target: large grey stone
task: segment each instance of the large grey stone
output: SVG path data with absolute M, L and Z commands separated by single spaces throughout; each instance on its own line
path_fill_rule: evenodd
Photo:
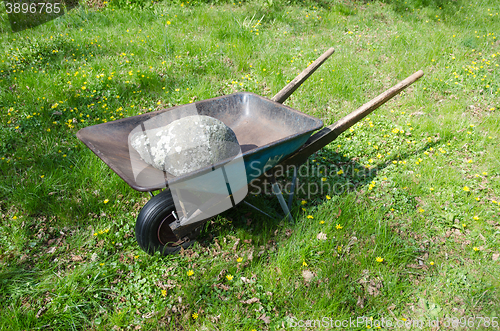
M 225 159 L 235 156 L 241 151 L 236 136 L 233 131 L 220 120 L 207 116 L 195 115 L 181 118 L 165 126 L 134 134 L 130 140 L 132 146 L 139 154 L 145 162 L 160 170 L 164 170 L 176 176 L 182 175 L 213 164 Z

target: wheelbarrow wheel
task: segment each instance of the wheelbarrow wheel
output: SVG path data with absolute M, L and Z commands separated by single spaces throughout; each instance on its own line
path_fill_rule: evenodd
M 167 189 L 150 199 L 142 209 L 136 221 L 135 233 L 137 242 L 142 249 L 149 254 L 153 255 L 155 252 L 159 252 L 163 255 L 175 254 L 183 248 L 187 248 L 195 242 L 189 238 L 183 238 L 183 240 L 178 240 L 168 225 L 175 220 L 173 212 L 176 212 L 177 217 L 181 217 L 176 211 L 173 199 L 169 189 Z M 198 231 L 189 236 L 194 238 Z

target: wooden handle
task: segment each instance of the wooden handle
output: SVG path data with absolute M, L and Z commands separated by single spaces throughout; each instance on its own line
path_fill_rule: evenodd
M 360 107 L 348 115 L 331 125 L 324 128 L 311 136 L 305 144 L 297 151 L 281 163 L 283 165 L 299 165 L 305 162 L 308 157 L 334 140 L 343 132 L 349 128 L 383 104 L 402 91 L 407 87 L 423 76 L 423 71 L 419 70 L 407 78 Z
M 331 56 L 334 52 L 334 48 L 330 48 L 296 77 L 271 99 L 271 100 L 279 103 L 283 103 L 305 80 Z

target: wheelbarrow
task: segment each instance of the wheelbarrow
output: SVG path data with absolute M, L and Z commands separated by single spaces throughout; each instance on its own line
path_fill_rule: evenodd
M 135 231 L 138 244 L 146 253 L 153 254 L 157 251 L 164 255 L 175 253 L 192 244 L 203 224 L 213 216 L 242 202 L 266 215 L 272 217 L 244 199 L 248 194 L 248 186 L 261 186 L 270 179 L 273 193 L 277 196 L 286 218 L 292 219 L 290 211 L 298 167 L 306 162 L 308 157 L 336 139 L 339 135 L 420 78 L 424 73 L 420 70 L 333 124 L 324 128 L 321 120 L 283 105 L 284 101 L 318 68 L 333 54 L 334 49 L 330 48 L 271 99 L 247 92 L 240 92 L 214 98 L 87 127 L 77 131 L 77 137 L 133 189 L 150 194 L 151 198 L 141 210 L 136 221 Z M 164 170 L 160 170 L 145 162 L 131 146 L 130 137 L 133 132 L 148 132 L 148 128 L 164 125 L 182 117 L 192 115 L 204 115 L 218 119 L 234 131 L 240 147 L 238 155 L 184 174 L 176 176 Z M 292 187 L 287 204 L 275 179 L 277 169 L 293 169 Z M 162 191 L 154 196 L 155 191 Z

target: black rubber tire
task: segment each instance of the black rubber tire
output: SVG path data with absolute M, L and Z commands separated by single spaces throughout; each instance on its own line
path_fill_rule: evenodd
M 158 251 L 163 255 L 167 255 L 174 254 L 180 251 L 181 247 L 185 249 L 195 242 L 190 238 L 180 244 L 175 244 L 177 239 L 171 230 L 168 224 L 175 220 L 172 211 L 176 211 L 175 206 L 170 190 L 166 189 L 149 200 L 142 209 L 137 217 L 135 229 L 136 239 L 142 250 L 151 255 Z M 175 214 L 179 217 L 179 212 Z

